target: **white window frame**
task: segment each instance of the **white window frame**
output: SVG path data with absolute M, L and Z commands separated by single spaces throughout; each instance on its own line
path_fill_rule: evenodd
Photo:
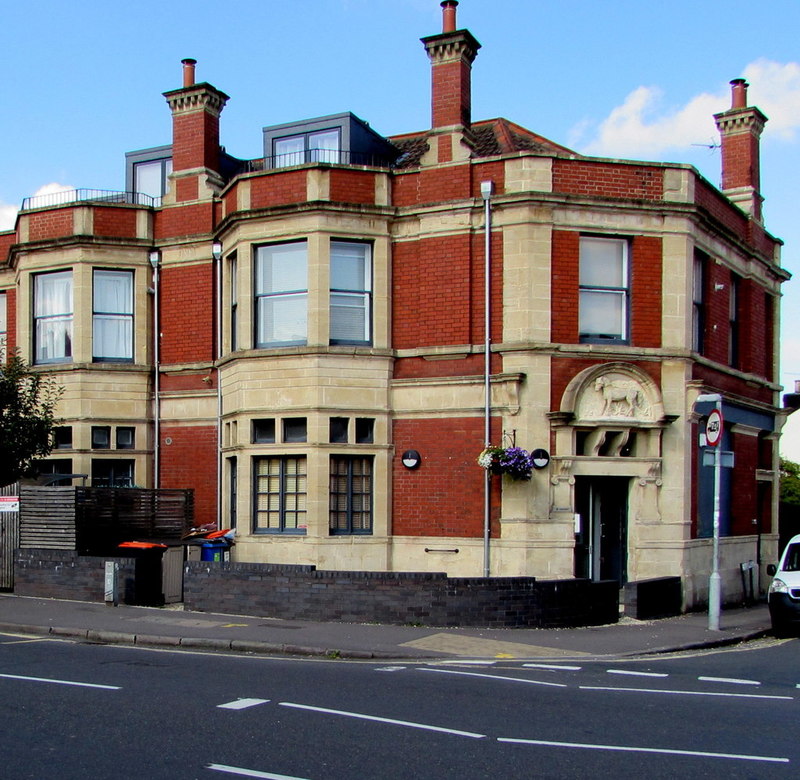
M 133 324 L 134 304 L 134 271 L 116 269 L 94 268 L 92 279 L 93 302 L 92 323 L 92 356 L 94 362 L 133 362 L 134 354 L 134 328 Z M 122 299 L 109 306 L 110 301 L 99 302 L 98 281 L 104 277 L 110 279 L 124 280 L 128 289 L 123 289 Z
M 628 240 L 616 237 L 582 236 L 580 242 L 579 265 L 579 336 L 582 343 L 628 343 L 630 336 L 630 256 Z M 593 247 L 604 254 L 613 247 L 617 268 L 611 267 L 604 277 L 595 257 L 590 260 Z M 602 327 L 596 324 L 599 319 L 604 319 Z M 612 327 L 605 327 L 607 321 Z
M 290 345 L 305 345 L 308 338 L 308 242 L 304 240 L 264 245 L 255 248 L 254 265 L 254 342 L 256 348 L 269 348 Z M 280 278 L 285 275 L 288 280 L 298 282 L 303 278 L 303 286 L 289 284 Z M 303 255 L 301 262 L 299 253 L 302 249 Z
M 72 362 L 73 300 L 74 282 L 72 269 L 36 274 L 33 278 L 34 295 L 33 300 L 34 364 L 42 364 Z M 47 300 L 48 286 L 51 299 L 56 296 L 61 300 Z M 68 290 L 63 288 L 68 279 Z M 62 290 L 57 289 L 59 281 Z
M 330 317 L 330 327 L 329 340 L 331 344 L 370 344 L 372 339 L 372 246 L 368 243 L 333 239 L 330 243 L 330 290 L 329 295 Z M 363 267 L 360 274 L 348 274 L 346 267 L 343 273 L 337 273 L 336 264 L 353 258 L 355 254 L 347 256 L 347 252 L 360 254 Z M 349 284 L 335 286 L 337 280 L 347 281 L 349 276 Z M 342 249 L 342 254 L 337 255 L 336 248 Z M 356 324 L 361 312 L 361 325 Z

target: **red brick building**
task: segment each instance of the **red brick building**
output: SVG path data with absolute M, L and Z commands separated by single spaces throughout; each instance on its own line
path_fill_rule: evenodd
M 88 474 L 93 483 L 194 488 L 199 521 L 235 525 L 239 560 L 318 564 L 319 568 L 436 571 L 462 576 L 499 575 L 630 580 L 681 575 L 687 607 L 705 600 L 710 561 L 712 481 L 697 441 L 710 404 L 695 404 L 699 394 L 721 394 L 725 421 L 721 446 L 735 455 L 721 482 L 722 573 L 726 598 L 739 596 L 739 563 L 774 557 L 779 387 L 776 376 L 780 286 L 788 276 L 780 265 L 780 243 L 763 228 L 758 166 L 759 137 L 766 118 L 747 102 L 745 82 L 733 81 L 731 108 L 715 116 L 722 137 L 722 192 L 687 165 L 585 157 L 505 119 L 472 120 L 470 75 L 480 45 L 470 32 L 456 28 L 456 0 L 445 0 L 443 32 L 422 39 L 432 71 L 431 128 L 384 139 L 349 112 L 264 128 L 262 158 L 235 159 L 220 147 L 220 117 L 229 96 L 195 78 L 195 61 L 184 60 L 183 87 L 164 93 L 173 117 L 172 143 L 127 154 L 127 192 L 81 191 L 25 201 L 14 231 L 0 234 L 0 310 L 6 342 L 66 386 L 54 451 L 42 471 Z M 486 444 L 545 451 L 528 481 L 491 476 L 476 462 Z

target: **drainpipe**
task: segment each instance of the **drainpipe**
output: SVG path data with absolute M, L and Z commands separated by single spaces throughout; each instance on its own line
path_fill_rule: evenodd
M 153 368 L 154 373 L 153 388 L 153 402 L 154 434 L 153 451 L 154 455 L 153 466 L 154 471 L 153 480 L 153 485 L 156 490 L 160 487 L 160 327 L 159 304 L 159 277 L 160 251 L 155 249 L 148 252 L 148 259 L 153 271 Z
M 489 447 L 491 443 L 491 355 L 490 351 L 491 341 L 490 327 L 491 323 L 490 295 L 491 291 L 491 265 L 490 261 L 491 239 L 491 197 L 493 193 L 493 181 L 489 180 L 481 182 L 480 189 L 484 204 L 485 230 L 485 243 L 484 306 L 485 312 L 484 335 L 484 350 L 485 354 L 484 369 L 484 446 Z M 488 578 L 490 574 L 490 521 L 491 499 L 491 472 L 487 469 L 485 474 L 484 495 L 484 557 L 483 576 Z
M 222 464 L 222 398 L 219 361 L 222 355 L 222 243 L 217 240 L 212 243 L 212 256 L 215 263 L 216 287 L 216 353 L 217 365 L 216 369 L 217 401 L 217 528 L 222 530 L 222 477 L 223 473 Z

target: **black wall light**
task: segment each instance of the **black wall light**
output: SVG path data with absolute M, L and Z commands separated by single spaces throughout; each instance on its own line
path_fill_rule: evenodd
M 409 469 L 414 469 L 418 468 L 421 462 L 421 457 L 418 451 L 414 450 L 407 450 L 401 455 L 402 464 Z

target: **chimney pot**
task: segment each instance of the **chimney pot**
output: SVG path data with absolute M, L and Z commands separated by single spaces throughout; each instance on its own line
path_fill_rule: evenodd
M 182 59 L 183 71 L 183 88 L 194 86 L 195 82 L 195 67 L 197 60 L 190 58 Z
M 749 85 L 744 78 L 737 78 L 730 82 L 732 89 L 732 100 L 731 109 L 747 108 L 747 90 Z
M 458 0 L 444 0 L 441 4 L 443 11 L 443 33 L 448 33 L 456 31 L 456 8 L 458 5 Z

